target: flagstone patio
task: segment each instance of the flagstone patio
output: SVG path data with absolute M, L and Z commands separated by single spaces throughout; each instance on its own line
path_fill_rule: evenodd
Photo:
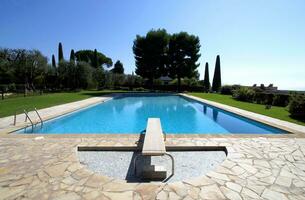
M 294 139 L 293 135 L 282 137 L 243 137 L 201 136 L 195 135 L 169 136 L 166 143 L 167 146 L 225 146 L 228 152 L 227 159 L 218 167 L 204 176 L 191 180 L 187 179 L 181 182 L 169 183 L 126 183 L 126 181 L 103 176 L 91 172 L 79 163 L 77 155 L 77 147 L 82 146 L 97 147 L 114 146 L 137 147 L 138 135 L 93 135 L 89 136 L 81 135 L 75 136 L 54 135 L 50 136 L 24 135 L 5 135 L 0 137 L 0 199 L 276 199 L 287 199 L 292 200 L 305 199 L 305 138 L 299 137 Z

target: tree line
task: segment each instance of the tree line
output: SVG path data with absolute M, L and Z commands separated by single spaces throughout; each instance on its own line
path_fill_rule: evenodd
M 80 50 L 75 52 L 72 48 L 70 54 L 70 58 L 66 60 L 63 54 L 63 47 L 62 43 L 59 43 L 58 48 L 58 59 L 56 63 L 55 55 L 52 55 L 50 65 L 48 62 L 48 58 L 42 54 L 39 50 L 13 49 L 3 48 L 0 49 L 0 82 L 1 90 L 29 90 L 34 91 L 38 89 L 62 90 L 84 88 L 102 88 L 107 84 L 107 80 L 105 80 L 111 76 L 108 74 L 124 74 L 124 68 L 122 63 L 118 60 L 112 69 L 108 70 L 112 65 L 112 59 L 106 56 L 102 53 L 96 50 Z
M 181 83 L 181 79 L 186 78 L 194 78 L 199 81 L 199 74 L 197 69 L 199 66 L 198 60 L 201 56 L 199 52 L 201 47 L 199 37 L 185 32 L 170 34 L 164 29 L 150 30 L 146 35 L 143 36 L 137 35 L 133 45 L 133 51 L 135 59 L 136 71 L 135 69 L 136 74 L 148 80 L 148 81 L 152 88 L 154 79 L 157 79 L 162 76 L 168 76 L 174 79 L 177 79 L 177 88 L 180 92 Z M 220 57 L 217 56 L 215 71 L 212 88 L 213 91 L 219 91 L 221 86 L 220 63 Z M 205 91 L 210 91 L 210 86 L 208 70 L 208 63 L 205 70 L 205 76 L 204 85 Z
M 138 87 L 151 88 L 155 85 L 162 86 L 162 81 L 158 80 L 162 76 L 169 76 L 174 80 L 170 82 L 171 87 L 166 87 L 167 89 L 174 90 L 172 86 L 177 85 L 177 90 L 180 91 L 182 85 L 192 87 L 201 87 L 201 91 L 219 91 L 221 86 L 220 57 L 217 56 L 212 85 L 210 85 L 208 64 L 206 62 L 204 80 L 199 82 L 199 73 L 198 71 L 201 45 L 198 36 L 193 35 L 186 32 L 182 32 L 170 34 L 164 29 L 150 30 L 145 36 L 137 35 L 133 43 L 133 51 L 135 59 L 135 71 L 136 75 L 124 75 L 124 70 L 123 63 L 118 60 L 114 65 L 111 58 L 96 50 L 83 50 L 75 51 L 71 49 L 69 58 L 64 57 L 62 42 L 58 44 L 58 50 L 57 59 L 53 53 L 50 63 L 48 63 L 48 58 L 38 50 L 14 49 L 0 48 L 0 90 L 8 90 L 9 88 L 27 91 L 44 90 L 56 91 L 57 90 L 94 89 L 110 88 L 115 85 L 127 87 L 134 85 Z

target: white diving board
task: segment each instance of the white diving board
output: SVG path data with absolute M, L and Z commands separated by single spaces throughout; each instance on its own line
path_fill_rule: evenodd
M 144 144 L 142 150 L 142 155 L 149 155 L 153 156 L 162 155 L 166 154 L 166 150 L 165 145 L 163 133 L 160 120 L 159 118 L 149 118 L 147 124 L 147 125 L 146 131 L 144 139 Z
M 147 166 L 143 169 L 142 177 L 151 179 L 160 178 L 164 178 L 163 182 L 167 181 L 168 179 L 174 175 L 174 159 L 172 155 L 166 152 L 165 144 L 164 139 L 164 135 L 162 130 L 161 123 L 159 118 L 148 118 L 146 131 L 145 132 L 144 143 L 142 148 L 142 152 L 135 157 L 133 161 L 134 165 L 134 173 L 137 177 L 137 159 L 141 156 L 149 156 L 147 157 L 154 156 L 169 156 L 172 162 L 172 171 L 171 175 L 167 178 L 166 177 L 166 171 L 164 167 L 162 166 L 157 166 L 153 165 Z

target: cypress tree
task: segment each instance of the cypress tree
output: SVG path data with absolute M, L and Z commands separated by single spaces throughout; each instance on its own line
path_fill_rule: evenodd
M 97 51 L 98 50 L 94 49 L 94 53 L 92 62 L 92 66 L 95 68 L 98 68 L 98 60 Z
M 217 55 L 216 61 L 214 74 L 212 88 L 213 91 L 218 92 L 221 88 L 221 77 L 220 62 L 220 57 L 221 56 Z
M 208 92 L 210 90 L 211 84 L 210 86 L 209 75 L 209 69 L 208 69 L 209 67 L 208 62 L 206 62 L 205 67 L 204 84 L 203 82 L 205 92 Z
M 73 63 L 75 62 L 75 53 L 73 49 L 72 49 L 70 53 L 70 62 L 74 62 Z
M 59 62 L 64 60 L 63 51 L 62 44 L 60 41 L 58 48 L 58 60 Z
M 54 54 L 52 56 L 52 67 L 56 68 L 56 62 Z

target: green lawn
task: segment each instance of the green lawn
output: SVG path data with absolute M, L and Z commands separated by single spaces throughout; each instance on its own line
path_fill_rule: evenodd
M 290 117 L 287 108 L 281 107 L 272 106 L 272 108 L 270 109 L 265 109 L 265 105 L 256 104 L 252 103 L 238 101 L 232 98 L 232 96 L 230 95 L 213 94 L 209 93 L 188 93 L 188 94 L 208 100 L 214 101 L 220 103 L 235 107 L 249 111 L 272 117 L 275 118 L 283 120 L 302 125 L 305 125 L 305 122 L 299 121 Z
M 117 91 L 105 90 L 103 91 L 89 91 L 71 92 L 53 93 L 40 95 L 23 97 L 23 96 L 9 98 L 2 100 L 0 100 L 0 117 L 3 117 L 12 115 L 16 112 L 18 113 L 22 113 L 24 109 L 31 110 L 32 110 L 36 107 L 38 109 L 44 108 L 57 105 L 71 102 L 85 99 L 91 97 L 104 95 L 115 92 L 124 92 L 122 91 Z

